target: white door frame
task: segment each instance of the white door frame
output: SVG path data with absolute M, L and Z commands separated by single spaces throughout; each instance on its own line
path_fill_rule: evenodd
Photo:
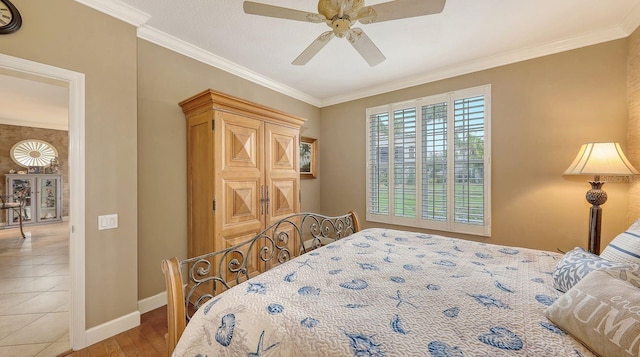
M 6 55 L 0 53 L 0 68 L 5 68 L 11 70 L 54 79 L 68 83 L 69 93 L 69 166 L 70 200 L 70 292 L 70 336 L 71 346 L 75 351 L 86 347 L 85 308 L 85 74 Z

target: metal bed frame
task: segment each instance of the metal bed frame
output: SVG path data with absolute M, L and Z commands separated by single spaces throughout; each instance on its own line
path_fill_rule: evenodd
M 176 257 L 163 260 L 161 266 L 165 277 L 168 299 L 167 311 L 168 323 L 167 346 L 168 356 L 172 353 L 188 322 L 198 308 L 218 294 L 259 274 L 279 264 L 284 263 L 293 258 L 345 237 L 360 230 L 359 220 L 355 212 L 351 210 L 348 214 L 333 217 L 312 213 L 304 213 L 294 214 L 273 223 L 252 238 L 226 249 L 179 261 Z M 292 246 L 297 247 L 297 251 L 290 251 Z M 251 266 L 257 262 L 259 267 Z M 185 281 L 183 271 L 187 273 Z

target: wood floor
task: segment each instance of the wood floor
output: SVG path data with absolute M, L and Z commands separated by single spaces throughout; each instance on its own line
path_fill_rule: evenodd
M 107 356 L 111 357 L 132 356 L 150 357 L 157 356 L 166 356 L 166 348 L 165 335 L 167 332 L 167 315 L 166 306 L 164 306 L 141 315 L 141 324 L 137 327 L 121 333 L 108 339 L 95 344 L 81 350 L 61 355 L 61 356 L 82 357 L 96 357 Z

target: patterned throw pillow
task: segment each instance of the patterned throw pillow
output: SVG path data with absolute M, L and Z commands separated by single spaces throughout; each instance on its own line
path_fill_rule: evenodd
M 612 275 L 611 270 L 598 270 L 590 273 L 554 302 L 545 312 L 546 316 L 559 327 L 570 334 L 600 356 L 640 356 L 640 290 L 628 282 L 619 279 Z
M 630 226 L 628 230 L 615 237 L 605 248 L 600 255 L 602 257 L 608 260 L 624 263 L 640 264 L 640 220 L 638 220 Z
M 588 274 L 594 270 L 606 268 L 619 268 L 628 267 L 628 264 L 613 262 L 586 251 L 582 247 L 577 247 L 566 253 L 557 265 L 553 273 L 554 283 L 554 287 L 558 290 L 565 292 L 569 290 L 574 285 Z

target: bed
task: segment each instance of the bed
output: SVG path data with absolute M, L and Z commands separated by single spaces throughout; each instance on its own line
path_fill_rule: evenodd
M 547 311 L 563 294 L 554 283 L 554 274 L 563 257 L 560 253 L 488 244 L 435 235 L 379 228 L 360 230 L 355 213 L 338 217 L 328 217 L 312 214 L 297 215 L 286 223 L 280 222 L 261 233 L 268 249 L 254 238 L 244 248 L 234 247 L 225 251 L 180 262 L 176 259 L 163 262 L 169 293 L 169 350 L 176 356 L 538 356 L 595 356 L 587 347 L 547 318 Z M 263 252 L 265 258 L 286 257 L 269 270 L 247 280 L 248 245 Z M 294 236 L 301 237 L 299 255 L 277 249 Z M 189 275 L 186 292 L 179 288 L 182 284 L 181 269 Z M 276 231 L 284 225 L 295 227 L 285 229 L 288 233 L 282 236 Z M 309 228 L 298 228 L 304 220 Z M 190 312 L 190 305 L 196 305 L 196 312 Z M 207 293 L 197 292 L 207 285 Z M 624 338 L 620 329 L 613 329 Z

